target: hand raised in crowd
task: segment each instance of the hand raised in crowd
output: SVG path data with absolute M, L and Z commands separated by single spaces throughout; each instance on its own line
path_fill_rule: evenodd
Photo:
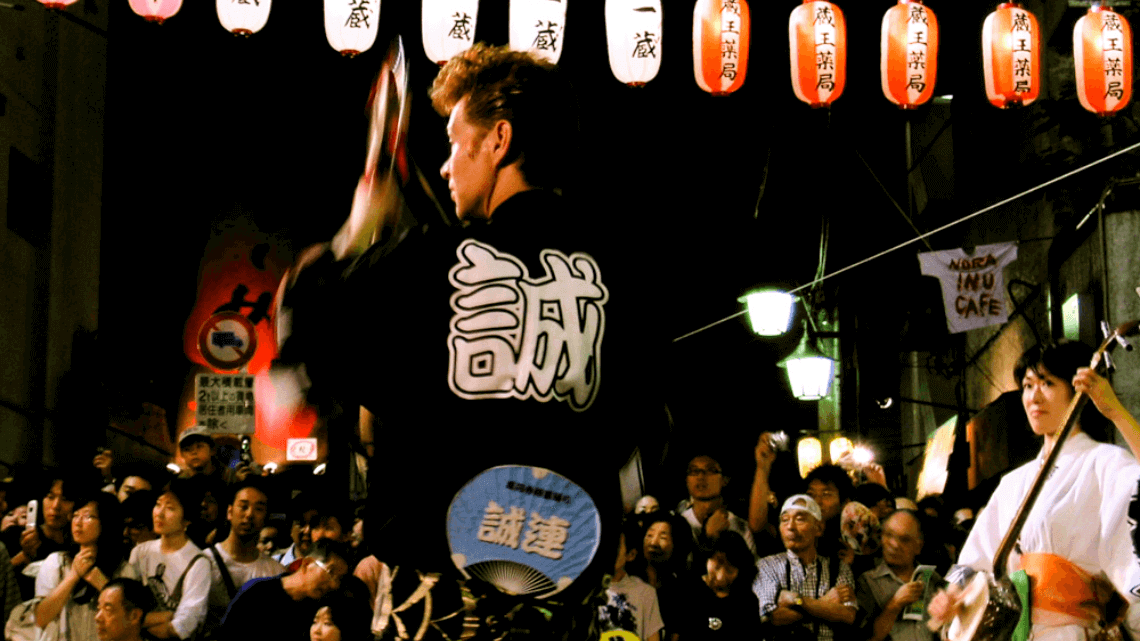
M 760 434 L 755 450 L 755 457 L 757 468 L 769 472 L 776 457 L 776 453 L 771 444 L 770 439 L 771 433 L 765 432 Z
M 84 579 L 95 566 L 96 554 L 95 549 L 89 548 L 81 548 L 72 561 L 71 566 L 71 571 L 77 579 Z
M 234 469 L 236 481 L 240 483 L 245 481 L 252 473 L 252 469 L 249 463 L 241 462 Z
M 1094 404 L 1099 412 L 1107 419 L 1115 423 L 1127 411 L 1119 400 L 1108 380 L 1098 374 L 1089 367 L 1078 368 L 1072 382 L 1075 391 L 1085 393 Z
M 889 489 L 887 484 L 883 467 L 877 463 L 871 463 L 862 468 L 868 482 L 877 484 L 885 488 Z
M 711 539 L 716 539 L 728 529 L 729 520 L 727 508 L 721 506 L 714 511 L 709 517 L 705 524 L 704 530 L 707 537 Z
M 952 584 L 945 590 L 940 590 L 932 599 L 927 609 L 930 616 L 927 626 L 930 630 L 937 631 L 959 613 L 962 606 L 961 589 L 957 584 Z
M 41 542 L 37 529 L 30 529 L 23 532 L 20 538 L 20 545 L 23 553 L 29 561 L 35 559 L 42 542 Z
M 904 584 L 897 589 L 891 600 L 891 605 L 899 609 L 903 608 L 919 600 L 923 595 L 925 588 L 925 584 L 921 581 L 913 581 Z

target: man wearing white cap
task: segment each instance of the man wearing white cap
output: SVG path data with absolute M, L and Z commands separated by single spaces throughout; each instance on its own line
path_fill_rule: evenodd
M 810 496 L 800 494 L 788 498 L 780 511 L 780 534 L 787 551 L 760 559 L 758 566 L 758 574 L 752 589 L 759 599 L 761 616 L 775 638 L 817 638 L 822 641 L 832 641 L 836 638 L 835 625 L 853 625 L 857 609 L 853 587 L 854 581 L 850 567 L 836 557 L 824 558 L 817 553 L 816 541 L 824 533 L 821 508 Z

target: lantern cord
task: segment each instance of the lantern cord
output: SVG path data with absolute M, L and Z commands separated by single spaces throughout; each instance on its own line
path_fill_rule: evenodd
M 884 194 L 916 234 L 918 239 L 922 239 L 924 243 L 930 251 L 935 251 L 931 245 L 922 234 L 921 230 L 914 224 L 912 219 L 890 193 L 858 150 L 853 148 L 854 153 L 859 159 L 875 181 L 880 187 Z M 910 180 L 909 174 L 907 179 Z
M 836 276 L 861 266 L 905 247 L 967 221 L 1073 176 L 1121 155 L 1140 149 L 1140 143 L 1135 143 L 1129 146 L 1017 194 L 983 208 L 956 220 L 847 266 L 792 289 L 788 293 L 794 294 Z M 672 342 L 677 342 L 747 313 L 747 310 L 742 310 L 734 314 L 676 338 Z

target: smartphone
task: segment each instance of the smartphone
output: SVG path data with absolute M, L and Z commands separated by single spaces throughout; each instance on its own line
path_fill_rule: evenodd
M 253 464 L 253 459 L 251 451 L 251 439 L 248 435 L 241 438 L 240 453 L 240 459 L 242 463 L 249 464 Z
M 27 530 L 34 530 L 36 527 L 38 512 L 38 500 L 32 500 L 28 502 L 27 511 L 27 522 L 25 528 Z

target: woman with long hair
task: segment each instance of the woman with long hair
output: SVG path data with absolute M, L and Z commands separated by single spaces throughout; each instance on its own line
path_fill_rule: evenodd
M 35 595 L 42 600 L 36 605 L 35 616 L 36 625 L 42 629 L 58 618 L 60 630 L 59 638 L 74 641 L 96 641 L 95 620 L 98 593 L 109 580 L 122 576 L 133 577 L 134 573 L 125 561 L 122 540 L 122 525 L 118 501 L 112 494 L 96 491 L 92 497 L 77 500 L 71 521 L 71 543 L 66 550 L 52 553 L 44 561 L 36 578 Z

